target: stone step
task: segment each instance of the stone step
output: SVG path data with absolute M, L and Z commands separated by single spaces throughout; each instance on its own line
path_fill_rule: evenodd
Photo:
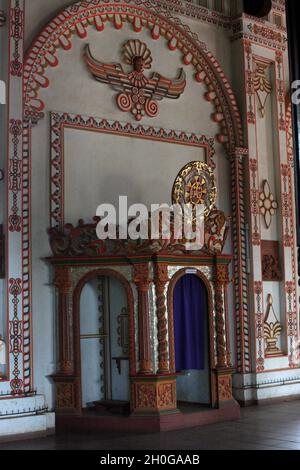
M 101 401 L 96 401 L 88 404 L 88 409 L 94 411 L 101 413 L 102 412 L 108 412 L 112 414 L 128 416 L 130 412 L 130 403 L 126 401 L 112 400 L 99 400 Z

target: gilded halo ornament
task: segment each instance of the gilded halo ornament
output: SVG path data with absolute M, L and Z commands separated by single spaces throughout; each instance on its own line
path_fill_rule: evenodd
M 205 163 L 199 161 L 195 161 L 187 164 L 179 173 L 173 186 L 172 197 L 173 204 L 186 205 L 191 205 L 193 209 L 198 205 L 205 205 L 205 218 L 209 215 L 216 203 L 217 191 L 214 174 L 210 166 Z

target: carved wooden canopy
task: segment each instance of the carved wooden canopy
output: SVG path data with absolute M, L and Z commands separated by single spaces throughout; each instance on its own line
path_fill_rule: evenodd
M 136 241 L 130 240 L 99 240 L 96 231 L 97 223 L 101 220 L 95 217 L 93 222 L 89 223 L 79 220 L 78 225 L 66 224 L 63 229 L 57 228 L 53 228 L 49 229 L 50 241 L 51 248 L 54 256 L 64 256 L 71 257 L 86 256 L 91 257 L 108 256 L 127 256 L 137 254 L 143 255 L 152 254 L 191 254 L 190 250 L 187 251 L 186 244 L 189 241 L 185 239 L 178 240 L 173 237 L 169 240 L 161 239 L 150 239 L 145 240 L 141 239 Z M 228 232 L 227 219 L 224 213 L 215 208 L 213 209 L 205 220 L 205 243 L 199 254 L 215 256 L 222 253 Z M 171 233 L 174 233 L 174 227 L 171 221 Z

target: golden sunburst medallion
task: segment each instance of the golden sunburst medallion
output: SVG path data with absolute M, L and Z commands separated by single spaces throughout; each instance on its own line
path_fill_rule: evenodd
M 186 165 L 179 173 L 174 183 L 172 194 L 172 198 L 173 204 L 190 205 L 194 208 L 198 205 L 205 205 L 205 216 L 207 217 L 215 205 L 217 196 L 217 192 L 214 175 L 212 169 L 206 163 L 195 161 Z

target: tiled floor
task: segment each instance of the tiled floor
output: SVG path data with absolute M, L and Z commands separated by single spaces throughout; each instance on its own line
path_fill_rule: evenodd
M 11 443 L 0 444 L 0 450 L 30 449 L 77 450 L 169 450 L 201 450 L 205 449 L 212 450 L 218 449 L 269 450 L 300 450 L 300 401 L 267 406 L 253 407 L 242 410 L 241 421 L 216 424 L 210 426 L 158 434 L 132 435 L 134 434 L 120 435 L 109 433 L 98 435 L 73 435 L 55 436 L 41 439 Z

